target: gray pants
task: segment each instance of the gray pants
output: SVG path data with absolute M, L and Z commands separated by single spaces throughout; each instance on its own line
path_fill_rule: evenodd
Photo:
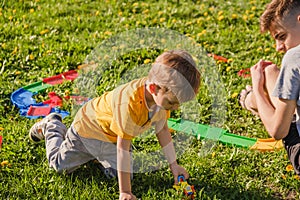
M 45 134 L 46 154 L 50 167 L 54 168 L 59 173 L 65 172 L 69 173 L 73 171 L 79 167 L 83 164 L 89 161 L 97 159 L 103 166 L 105 168 L 110 168 L 117 169 L 117 161 L 116 157 L 117 155 L 116 144 L 105 142 L 99 140 L 80 137 L 72 125 L 68 130 L 66 127 L 61 121 L 57 120 L 52 120 L 47 123 Z

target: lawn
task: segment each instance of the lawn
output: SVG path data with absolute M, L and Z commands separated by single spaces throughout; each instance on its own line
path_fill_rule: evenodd
M 0 133 L 3 139 L 0 155 L 0 199 L 118 199 L 118 185 L 116 180 L 107 180 L 95 162 L 88 163 L 70 175 L 60 175 L 48 167 L 43 143 L 33 144 L 28 137 L 28 130 L 37 121 L 21 116 L 18 109 L 10 101 L 10 94 L 20 88 L 48 77 L 75 69 L 87 62 L 97 60 L 101 65 L 96 81 L 87 86 L 78 82 L 65 82 L 38 94 L 34 97 L 38 102 L 46 100 L 48 92 L 54 91 L 61 96 L 76 92 L 79 88 L 85 96 L 99 95 L 121 83 L 142 75 L 158 55 L 166 49 L 183 48 L 192 54 L 201 68 L 202 76 L 201 88 L 196 100 L 182 107 L 180 111 L 172 113 L 172 117 L 181 117 L 200 123 L 219 127 L 237 135 L 253 138 L 269 138 L 260 120 L 241 108 L 238 103 L 238 93 L 252 80 L 238 76 L 239 70 L 248 68 L 261 59 L 268 59 L 279 65 L 283 54 L 276 53 L 274 42 L 269 34 L 261 34 L 259 30 L 259 18 L 268 0 L 245 0 L 159 1 L 138 1 L 48 0 L 19 0 L 13 1 L 3 0 L 0 4 Z M 299 180 L 291 169 L 284 149 L 273 152 L 262 152 L 222 144 L 218 142 L 187 137 L 179 132 L 174 132 L 173 136 L 178 145 L 178 162 L 190 172 L 189 183 L 195 186 L 197 199 L 300 199 Z M 136 159 L 146 158 L 136 171 L 132 184 L 134 194 L 141 199 L 180 199 L 184 197 L 173 189 L 173 177 L 165 162 L 160 156 L 158 145 L 153 133 L 149 132 L 133 140 L 133 148 Z M 227 62 L 206 57 L 206 53 L 211 53 L 228 58 Z M 64 100 L 63 109 L 71 113 L 75 112 L 71 102 Z M 63 119 L 68 126 L 72 122 L 73 114 Z

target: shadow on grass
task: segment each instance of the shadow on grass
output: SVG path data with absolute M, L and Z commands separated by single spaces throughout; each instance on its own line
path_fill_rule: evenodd
M 224 199 L 228 200 L 235 199 L 253 199 L 276 200 L 283 199 L 282 195 L 278 194 L 266 193 L 265 188 L 256 188 L 246 189 L 241 184 L 237 183 L 229 186 L 226 183 L 226 177 L 224 177 L 224 182 L 216 182 L 212 180 L 214 175 L 209 172 L 206 175 L 201 173 L 201 177 L 205 176 L 205 178 L 189 178 L 188 183 L 195 186 L 196 192 L 196 199 Z M 134 178 L 132 182 L 132 186 L 134 194 L 139 197 L 144 197 L 141 199 L 155 199 L 160 197 L 164 199 L 172 199 L 176 196 L 178 200 L 178 195 L 173 187 L 173 178 L 169 170 L 164 169 L 152 172 L 134 174 Z M 114 188 L 109 192 L 113 192 L 113 196 L 117 198 L 118 196 L 118 184 L 117 179 L 107 179 L 103 172 L 99 168 L 97 163 L 90 162 L 73 172 L 71 176 L 65 176 L 65 179 L 69 179 L 68 181 L 80 180 L 81 184 L 86 185 L 90 185 L 92 181 L 101 190 L 103 187 L 108 188 Z M 102 192 L 108 192 L 107 190 Z M 96 182 L 92 180 L 96 180 Z

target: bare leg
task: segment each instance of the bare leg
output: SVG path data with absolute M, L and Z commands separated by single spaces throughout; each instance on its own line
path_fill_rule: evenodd
M 268 98 L 274 107 L 275 105 L 276 107 L 276 98 L 272 97 L 272 92 L 274 88 L 280 70 L 279 69 L 275 64 L 272 64 L 265 68 L 265 93 Z M 255 97 L 252 91 L 252 87 L 248 85 L 247 85 L 245 89 L 241 91 L 240 96 L 239 102 L 243 108 L 244 108 L 252 112 L 253 114 L 258 115 L 257 106 L 255 99 Z
M 269 98 L 272 105 L 276 107 L 277 99 L 277 98 L 272 96 L 272 93 L 274 89 L 277 79 L 279 75 L 280 70 L 279 69 L 275 64 L 273 64 L 265 68 L 265 90 L 266 94 Z

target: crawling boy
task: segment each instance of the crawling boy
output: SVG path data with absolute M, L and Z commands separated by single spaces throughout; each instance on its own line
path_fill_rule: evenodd
M 190 175 L 183 167 L 177 164 L 175 151 L 171 136 L 167 124 L 167 120 L 170 111 L 178 109 L 179 105 L 194 98 L 198 91 L 200 80 L 200 74 L 193 59 L 189 53 L 183 50 L 172 50 L 163 53 L 157 57 L 150 70 L 147 77 L 134 80 L 91 100 L 81 107 L 77 113 L 71 126 L 67 129 L 63 123 L 60 114 L 52 113 L 32 126 L 29 135 L 32 140 L 37 142 L 45 139 L 47 159 L 50 167 L 54 168 L 58 173 L 65 172 L 70 173 L 76 169 L 81 165 L 91 160 L 97 159 L 110 174 L 118 177 L 120 195 L 118 199 L 127 200 L 136 198 L 131 189 L 131 157 L 130 152 L 131 140 L 154 125 L 156 131 L 156 135 L 168 162 L 176 185 L 178 175 L 183 175 L 186 179 Z

